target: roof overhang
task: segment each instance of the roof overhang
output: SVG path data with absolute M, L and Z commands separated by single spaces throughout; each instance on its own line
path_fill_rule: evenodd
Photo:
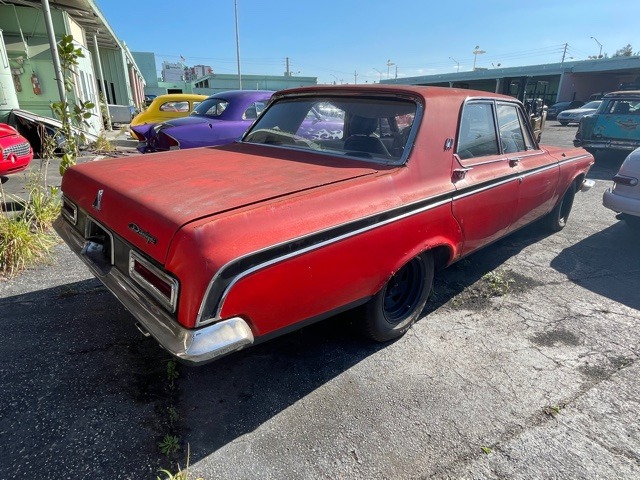
M 50 7 L 67 12 L 77 23 L 83 27 L 88 37 L 87 41 L 91 41 L 94 34 L 97 38 L 99 47 L 112 48 L 121 48 L 121 44 L 97 6 L 93 0 L 49 0 Z M 2 0 L 2 3 L 30 7 L 38 9 L 42 9 L 42 0 Z

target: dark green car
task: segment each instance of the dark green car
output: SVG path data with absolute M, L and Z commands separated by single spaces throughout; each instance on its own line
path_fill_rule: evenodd
M 574 141 L 575 147 L 582 147 L 594 155 L 597 151 L 612 150 L 629 152 L 640 147 L 640 90 L 609 92 L 602 99 L 602 103 L 596 112 L 581 119 Z

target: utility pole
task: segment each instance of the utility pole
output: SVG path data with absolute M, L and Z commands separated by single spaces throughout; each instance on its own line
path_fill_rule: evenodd
M 566 54 L 567 53 L 568 43 L 565 43 L 564 46 L 562 58 L 561 63 L 564 63 Z
M 396 63 L 395 70 L 395 77 L 394 77 L 397 81 L 398 75 L 398 67 Z
M 289 65 L 289 57 L 286 57 L 286 67 L 285 76 L 287 76 L 287 77 L 291 76 Z
M 357 71 L 354 71 L 354 84 L 357 84 L 357 79 L 358 75 Z
M 236 48 L 237 60 L 238 82 L 238 86 L 239 90 L 242 90 L 241 70 L 240 67 L 240 55 L 239 38 L 238 19 L 237 0 L 235 0 L 234 4 L 235 10 L 235 24 Z

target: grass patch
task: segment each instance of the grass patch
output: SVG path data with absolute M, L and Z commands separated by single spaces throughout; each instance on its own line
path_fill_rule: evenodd
M 60 213 L 61 203 L 57 188 L 47 188 L 41 184 L 42 180 L 40 174 L 33 174 L 27 183 L 28 198 L 26 201 L 18 197 L 7 197 L 0 187 L 0 195 L 2 199 L 0 203 L 0 275 L 12 276 L 31 265 L 47 259 L 51 249 L 57 242 L 56 237 L 50 233 L 53 222 Z
M 114 145 L 108 140 L 104 132 L 98 136 L 95 142 L 91 144 L 91 149 L 97 152 L 104 153 L 114 152 L 116 149 Z
M 1 215 L 0 220 L 0 274 L 11 276 L 29 266 L 43 260 L 49 256 L 50 249 L 57 243 L 54 237 L 48 233 L 33 228 L 33 224 L 24 218 Z

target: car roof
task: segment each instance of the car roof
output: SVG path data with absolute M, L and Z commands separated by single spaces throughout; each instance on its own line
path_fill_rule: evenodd
M 511 102 L 522 103 L 513 97 L 501 94 L 477 90 L 430 86 L 398 85 L 376 84 L 374 85 L 322 85 L 294 88 L 280 91 L 274 94 L 273 100 L 286 96 L 293 95 L 329 95 L 333 94 L 342 95 L 364 95 L 368 94 L 385 95 L 402 95 L 406 96 L 419 97 L 423 100 L 430 98 L 455 98 L 462 102 L 469 98 L 477 98 L 498 99 Z
M 160 102 L 171 101 L 188 101 L 186 100 L 200 101 L 205 99 L 209 96 L 198 94 L 188 94 L 179 93 L 175 94 L 165 94 L 157 96 L 152 100 Z
M 619 91 L 607 93 L 603 98 L 606 99 L 610 98 L 625 97 L 629 98 L 640 99 L 640 90 L 629 90 L 625 91 Z

